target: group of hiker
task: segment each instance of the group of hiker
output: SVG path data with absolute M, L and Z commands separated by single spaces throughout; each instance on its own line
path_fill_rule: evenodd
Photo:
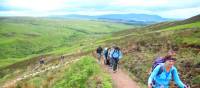
M 176 57 L 176 51 L 170 50 L 169 50 L 167 54 L 165 56 L 161 57 L 160 56 L 155 59 L 150 70 L 149 69 L 148 87 L 149 88 L 169 88 L 170 82 L 170 81 L 174 81 L 176 85 L 180 87 L 181 88 L 190 88 L 180 80 L 179 74 L 176 67 L 174 65 L 176 60 L 175 55 Z M 118 46 L 114 45 L 111 47 L 106 47 L 102 48 L 100 45 L 96 50 L 98 61 L 99 64 L 101 64 L 101 58 L 103 58 L 103 62 L 104 64 L 109 66 L 109 69 L 110 67 L 115 74 L 117 72 L 118 64 L 119 61 L 122 57 L 122 52 Z M 41 65 L 45 64 L 44 59 L 44 57 L 41 57 L 39 61 L 40 65 Z M 64 58 L 66 57 L 62 56 L 60 58 L 61 63 L 64 63 Z
M 169 88 L 170 82 L 170 81 L 174 81 L 176 85 L 180 87 L 181 88 L 189 88 L 189 86 L 183 83 L 180 79 L 179 74 L 176 67 L 174 66 L 176 59 L 174 56 L 176 56 L 176 51 L 170 50 L 169 50 L 167 54 L 165 56 L 161 57 L 160 56 L 155 59 L 152 65 L 152 67 L 150 71 L 149 72 L 148 84 L 148 88 Z M 104 64 L 109 65 L 110 69 L 111 67 L 113 71 L 115 74 L 118 64 L 119 61 L 122 57 L 122 52 L 119 47 L 115 46 L 110 47 L 112 48 L 105 47 L 104 50 L 100 45 L 96 50 L 98 61 L 99 65 L 101 63 L 101 59 L 103 56 L 104 60 Z
M 117 72 L 118 64 L 119 61 L 122 57 L 122 53 L 120 49 L 120 48 L 115 45 L 111 46 L 113 47 L 106 47 L 103 49 L 100 45 L 96 50 L 98 61 L 98 63 L 101 64 L 101 60 L 102 56 L 104 59 L 103 60 L 105 65 L 107 65 L 112 69 L 114 73 Z

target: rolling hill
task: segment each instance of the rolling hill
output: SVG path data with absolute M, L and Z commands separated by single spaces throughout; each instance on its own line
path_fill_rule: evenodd
M 129 25 L 124 24 L 102 21 L 93 20 L 73 19 L 60 19 L 29 17 L 0 17 L 0 78 L 0 86 L 3 86 L 6 82 L 15 78 L 21 76 L 30 72 L 37 72 L 41 70 L 47 67 L 51 67 L 52 65 L 56 65 L 60 64 L 59 61 L 60 55 L 64 55 L 66 59 L 64 61 L 68 61 L 79 58 L 89 50 L 91 51 L 95 46 L 95 41 L 105 36 L 110 36 L 114 32 L 125 30 L 135 27 L 139 27 L 141 26 Z M 15 85 L 11 85 L 12 87 L 16 86 L 24 88 L 31 87 L 39 87 L 43 86 L 45 88 L 48 86 L 62 87 L 64 85 L 62 77 L 64 77 L 71 74 L 75 71 L 68 69 L 68 65 L 52 71 L 51 70 L 38 75 L 43 77 L 33 77 L 30 79 L 26 79 L 19 82 Z M 87 86 L 96 86 L 95 81 L 99 82 L 99 79 L 103 78 L 102 82 L 102 86 L 111 87 L 111 82 L 110 77 L 103 73 L 97 65 L 92 69 L 89 68 L 94 65 L 95 60 L 90 56 L 91 59 L 85 61 L 85 59 L 78 63 L 83 67 L 79 73 L 74 75 L 73 77 L 78 77 L 78 79 L 70 78 L 68 79 L 79 82 L 83 80 L 90 82 Z M 44 68 L 43 67 L 38 69 L 38 62 L 41 57 L 45 57 L 45 64 Z M 73 85 L 69 83 L 69 84 L 64 86 L 72 87 Z M 54 85 L 50 84 L 50 80 L 54 81 Z M 80 68 L 75 66 L 69 68 Z M 91 71 L 95 73 L 96 74 L 91 74 Z M 96 75 L 97 71 L 99 74 L 98 76 Z M 76 86 L 82 86 L 83 82 L 82 84 Z M 84 77 L 81 75 L 86 74 Z M 85 64 L 86 61 L 89 64 Z M 64 71 L 69 71 L 67 73 Z M 55 72 L 59 74 L 55 74 Z
M 113 44 L 113 43 L 116 44 L 121 47 L 124 52 L 125 56 L 121 62 L 121 65 L 128 71 L 133 75 L 138 77 L 134 79 L 146 85 L 146 81 L 148 78 L 148 70 L 151 68 L 152 62 L 157 56 L 161 56 L 165 55 L 168 50 L 172 49 L 178 52 L 176 58 L 178 59 L 176 63 L 177 68 L 180 72 L 181 79 L 186 83 L 192 86 L 190 87 L 192 88 L 196 88 L 200 87 L 199 85 L 200 81 L 199 82 L 200 76 L 200 64 L 200 52 L 200 42 L 199 44 L 200 38 L 200 23 L 199 16 L 200 15 L 181 21 L 170 22 L 164 23 L 160 23 L 148 26 L 141 28 L 133 29 L 117 32 L 117 34 L 112 34 L 115 39 L 111 39 L 104 41 L 107 42 L 104 46 L 109 46 Z
M 4 47 L 11 42 L 19 40 L 11 40 L 15 38 L 22 40 L 17 44 L 22 45 L 23 42 L 20 42 L 24 39 L 36 39 L 31 41 L 38 42 L 36 41 L 49 42 L 41 44 L 52 46 L 42 52 L 38 52 L 42 54 L 54 53 L 59 55 L 51 55 L 49 58 L 59 58 L 57 56 L 66 53 L 78 53 L 77 51 L 81 50 L 83 52 L 92 52 L 98 45 L 102 45 L 104 47 L 111 47 L 114 43 L 121 48 L 123 52 L 124 56 L 120 63 L 120 67 L 128 71 L 133 79 L 140 83 L 142 87 L 147 87 L 146 84 L 148 77 L 149 68 L 151 68 L 152 62 L 157 56 L 161 56 L 165 55 L 168 50 L 171 49 L 175 50 L 177 53 L 176 59 L 177 57 L 176 66 L 180 74 L 182 80 L 193 88 L 199 88 L 200 81 L 200 58 L 200 46 L 199 38 L 200 32 L 200 26 L 199 15 L 182 21 L 164 22 L 143 27 L 139 28 L 130 28 L 135 26 L 122 24 L 99 21 L 89 20 L 67 20 L 57 19 L 41 18 L 43 19 L 27 18 L 20 19 L 12 18 L 1 18 L 2 24 L 0 24 L 1 29 L 5 28 L 10 30 L 6 31 L 5 30 L 1 30 L 2 45 L 5 44 Z M 111 87 L 109 76 L 105 75 L 107 74 L 102 75 L 102 70 L 101 72 L 92 57 L 88 57 L 83 60 L 74 64 L 67 66 L 38 75 L 29 79 L 23 80 L 16 85 L 23 88 L 30 87 L 52 87 L 72 87 L 72 85 L 76 85 L 76 87 L 84 86 L 84 88 L 97 86 L 98 83 L 107 88 Z M 20 74 L 29 69 L 23 70 L 20 67 L 15 70 L 13 74 L 6 74 L 14 70 L 3 69 L 0 76 L 2 77 L 1 82 Z M 75 39 L 63 41 L 61 40 L 57 40 L 55 39 L 69 38 L 65 35 L 75 35 Z M 88 55 L 89 54 L 85 54 L 77 55 L 70 57 L 71 59 L 80 58 L 80 56 Z M 37 35 L 31 38 L 27 37 L 30 36 L 30 31 L 24 30 L 26 29 L 31 30 L 31 35 Z M 11 31 L 11 27 L 12 28 L 19 28 L 18 31 Z M 59 62 L 55 62 L 57 61 L 46 64 L 49 66 Z M 45 46 L 38 45 L 40 50 Z M 42 29 L 45 28 L 44 31 L 36 29 Z M 7 61 L 4 58 L 0 60 Z M 30 41 L 27 43 L 24 43 L 29 45 Z M 58 46 L 54 46 L 54 44 L 58 44 Z M 101 74 L 94 75 L 99 72 Z M 70 45 L 66 43 L 71 42 Z M 100 29 L 98 30 L 92 30 L 94 29 Z M 34 68 L 35 65 L 31 67 Z M 74 37 L 70 37 L 70 39 Z M 75 40 L 78 39 L 79 41 Z M 169 86 L 172 87 L 173 85 Z
M 79 49 L 84 45 L 89 43 L 103 36 L 108 35 L 113 32 L 119 31 L 121 30 L 128 29 L 135 26 L 116 23 L 105 22 L 99 21 L 83 20 L 63 19 L 65 20 L 59 19 L 40 18 L 26 17 L 1 17 L 0 20 L 0 53 L 0 59 L 2 63 L 1 63 L 0 67 L 5 66 L 31 57 L 36 56 L 43 54 L 53 54 L 51 53 L 58 54 L 69 53 L 75 50 Z

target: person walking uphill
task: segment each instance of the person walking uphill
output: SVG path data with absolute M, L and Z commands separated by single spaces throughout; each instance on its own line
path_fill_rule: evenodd
M 98 61 L 99 65 L 101 63 L 100 60 L 101 62 L 101 58 L 102 52 L 103 50 L 101 46 L 99 46 L 96 50 Z
M 103 51 L 104 61 L 104 63 L 105 65 L 109 65 L 110 64 L 109 61 L 110 63 L 109 58 L 109 52 L 110 48 L 105 47 Z
M 157 66 L 156 67 L 151 74 L 148 80 L 148 88 L 169 88 L 170 80 L 172 80 L 173 79 L 177 85 L 181 88 L 189 88 L 184 84 L 182 84 L 184 83 L 180 80 L 177 69 L 176 68 L 174 65 L 176 60 L 176 58 L 166 58 L 164 63 L 160 64 Z
M 110 54 L 110 58 L 114 61 L 110 62 L 112 63 L 113 72 L 115 73 L 116 72 L 119 60 L 122 58 L 122 53 L 119 47 L 114 46 L 112 50 L 111 48 Z
M 149 71 L 149 75 L 155 68 L 155 67 L 159 65 L 160 64 L 165 62 L 165 59 L 174 57 L 175 55 L 176 57 L 176 52 L 172 50 L 169 50 L 167 54 L 163 57 L 160 57 L 160 56 L 155 59 L 153 63 L 152 67 Z
M 39 61 L 40 65 L 41 66 L 45 64 L 44 59 L 44 57 L 41 57 Z

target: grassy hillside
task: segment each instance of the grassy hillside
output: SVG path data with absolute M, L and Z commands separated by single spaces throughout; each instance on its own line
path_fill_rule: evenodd
M 135 26 L 122 24 L 105 22 L 88 20 L 70 20 L 64 19 L 66 20 L 57 19 L 41 18 L 19 17 L 1 17 L 0 20 L 0 53 L 0 67 L 3 67 L 22 60 L 32 57 L 44 54 L 60 54 L 69 53 L 76 50 L 80 50 L 81 47 L 105 35 L 109 35 L 110 33 L 130 28 Z
M 12 85 L 9 87 L 18 88 L 112 88 L 112 85 L 111 78 L 108 74 L 103 72 L 100 68 L 100 67 L 96 62 L 94 58 L 89 56 L 85 56 L 80 58 L 80 61 L 75 62 L 68 65 L 64 65 L 60 68 L 53 70 L 51 70 L 33 77 L 23 80 L 17 83 L 17 85 Z
M 199 40 L 200 30 L 199 21 L 193 18 L 191 18 L 180 22 L 168 22 L 166 25 L 162 23 L 156 24 L 142 28 L 135 29 L 133 30 L 127 30 L 119 32 L 116 33 L 118 34 L 113 34 L 114 39 L 108 39 L 105 46 L 109 46 L 113 44 L 113 43 L 116 44 L 121 47 L 124 53 L 124 57 L 120 63 L 124 68 L 137 78 L 135 78 L 135 80 L 144 84 L 145 85 L 147 85 L 148 73 L 149 69 L 150 69 L 153 61 L 157 56 L 161 56 L 166 55 L 166 54 L 169 49 L 173 49 L 177 51 L 177 56 L 175 57 L 179 60 L 176 61 L 176 66 L 178 69 L 180 73 L 181 79 L 185 82 L 191 85 L 192 88 L 198 88 L 200 83 L 199 78 L 200 70 L 200 46 Z M 170 26 L 167 24 L 175 24 L 177 25 Z M 159 25 L 162 24 L 162 26 L 157 26 L 155 25 Z M 198 18 L 200 17 L 196 17 L 194 18 Z M 193 19 L 194 21 L 190 20 Z
M 200 45 L 199 41 L 200 37 L 200 28 L 199 24 L 200 21 L 196 20 L 199 16 L 182 21 L 161 23 L 141 28 L 124 30 L 133 26 L 128 25 L 102 22 L 86 20 L 60 20 L 41 18 L 43 19 L 27 18 L 20 19 L 16 18 L 7 18 L 1 19 L 2 23 L 0 27 L 1 28 L 0 32 L 1 40 L 0 44 L 5 48 L 0 48 L 1 49 L 6 51 L 4 52 L 0 52 L 0 54 L 5 55 L 1 60 L 5 62 L 6 60 L 9 64 L 14 63 L 13 59 L 17 61 L 24 60 L 26 56 L 32 57 L 36 55 L 45 54 L 50 54 L 77 53 L 83 51 L 88 51 L 93 50 L 99 45 L 109 47 L 114 44 L 118 45 L 122 49 L 124 56 L 120 62 L 120 66 L 127 70 L 137 82 L 140 82 L 145 88 L 147 84 L 148 75 L 149 77 L 148 71 L 151 67 L 153 59 L 159 56 L 164 56 L 169 49 L 173 49 L 177 51 L 177 57 L 176 66 L 180 74 L 182 80 L 187 83 L 191 85 L 192 88 L 199 88 L 200 81 L 200 52 Z M 47 72 L 38 76 L 28 79 L 22 81 L 18 83 L 17 87 L 27 88 L 28 87 L 38 88 L 39 87 L 49 88 L 54 87 L 54 88 L 65 87 L 74 88 L 72 87 L 91 88 L 101 87 L 106 88 L 112 88 L 111 84 L 110 77 L 103 73 L 95 62 L 92 57 L 85 56 L 81 61 L 74 64 L 55 70 L 51 72 Z M 0 74 L 1 78 L 0 82 L 3 82 L 8 79 L 19 74 L 24 70 L 20 71 L 16 70 L 13 74 L 5 74 L 12 71 L 9 69 L 4 69 Z M 13 56 L 13 52 L 18 50 L 22 53 L 15 52 Z M 25 30 L 26 28 L 32 30 L 32 31 Z M 4 28 L 8 28 L 8 32 L 4 29 Z M 6 64 L 1 65 L 6 67 Z M 7 52 L 6 49 L 11 50 Z M 106 32 L 105 30 L 111 30 Z M 52 64 L 56 64 L 53 61 Z M 30 34 L 35 36 L 30 36 Z M 14 29 L 19 28 L 21 29 Z
M 102 88 L 112 88 L 111 77 L 110 77 L 101 71 L 100 67 L 96 62 L 94 58 L 89 57 L 85 57 L 85 58 L 77 63 L 71 66 L 70 67 L 70 68 L 66 70 L 64 74 L 65 74 L 63 78 L 56 82 L 53 88 L 65 88 L 63 87 L 72 88 L 97 88 L 95 87 Z

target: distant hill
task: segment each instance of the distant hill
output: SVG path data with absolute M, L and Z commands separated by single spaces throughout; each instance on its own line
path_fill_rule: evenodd
M 55 19 L 27 17 L 0 17 L 0 52 L 0 68 L 22 60 L 26 57 L 28 56 L 33 57 L 30 55 L 36 55 L 43 54 L 51 52 L 57 53 L 61 53 L 64 51 L 62 50 L 69 52 L 78 49 L 78 47 L 82 47 L 85 43 L 89 43 L 95 40 L 96 39 L 103 37 L 101 36 L 109 35 L 113 32 L 114 32 L 131 28 L 135 27 L 136 26 L 116 23 L 98 21 L 90 20 L 84 20 L 72 19 L 74 20 L 66 19 Z M 75 48 L 72 47 L 75 46 Z
M 52 16 L 50 17 L 61 18 L 65 18 L 80 19 L 92 19 L 101 20 L 110 21 L 123 23 L 128 24 L 133 24 L 144 25 L 156 23 L 161 22 L 172 20 L 173 19 L 164 18 L 160 16 L 156 15 L 140 14 L 112 14 L 102 15 L 94 16 L 82 15 L 78 15 L 75 14 L 71 15 L 64 15 L 56 16 Z
M 153 15 L 143 14 L 108 14 L 110 15 L 105 15 L 99 16 L 99 19 L 113 19 L 117 20 L 115 19 L 128 20 L 126 21 L 130 20 L 128 21 L 134 21 L 149 22 L 161 22 L 169 20 L 170 19 L 163 18 L 157 15 Z
M 195 16 L 194 16 L 183 21 L 182 23 L 186 23 L 199 22 L 200 20 L 200 14 Z
M 175 26 L 180 25 L 187 24 L 191 23 L 198 22 L 200 21 L 200 14 L 198 15 L 193 17 L 183 20 L 168 22 L 163 22 L 152 25 L 147 26 L 146 29 L 149 30 L 149 29 L 156 30 L 162 29 Z

